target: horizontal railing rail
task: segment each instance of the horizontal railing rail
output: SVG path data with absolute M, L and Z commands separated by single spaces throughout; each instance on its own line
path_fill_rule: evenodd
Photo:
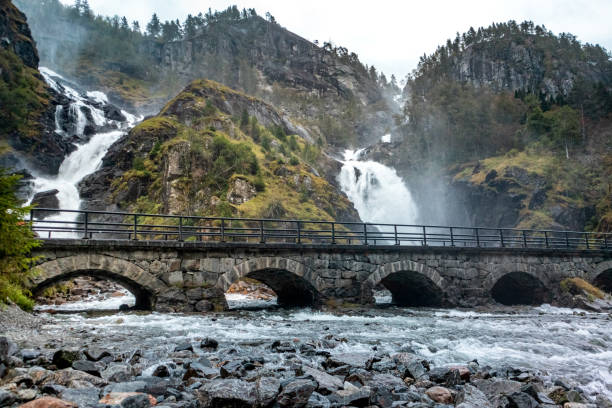
M 320 221 L 187 216 L 177 215 L 35 208 L 30 213 L 31 228 L 40 238 L 53 239 L 70 238 L 213 242 L 247 242 L 263 244 L 282 243 L 304 244 L 385 245 L 430 246 L 489 248 L 534 248 L 612 251 L 612 233 L 548 230 L 428 225 Z

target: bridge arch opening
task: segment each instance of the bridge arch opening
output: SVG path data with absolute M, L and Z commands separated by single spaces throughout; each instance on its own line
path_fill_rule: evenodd
M 391 303 L 398 306 L 413 307 L 439 307 L 443 305 L 444 301 L 444 294 L 441 288 L 425 275 L 411 271 L 400 271 L 389 274 L 379 283 L 391 293 Z
M 136 282 L 125 277 L 102 269 L 87 269 L 83 270 L 77 270 L 51 277 L 39 283 L 31 289 L 34 298 L 44 295 L 45 290 L 69 281 L 84 277 L 91 278 L 94 280 L 106 280 L 117 284 L 128 291 L 134 298 L 132 306 L 129 298 L 125 298 L 126 302 L 113 302 L 111 303 L 120 303 L 115 306 L 108 309 L 119 309 L 121 304 L 125 304 L 132 309 L 139 310 L 152 310 L 154 305 L 154 298 L 152 293 L 144 287 Z M 89 309 L 84 303 L 83 310 Z
M 491 296 L 495 301 L 504 305 L 539 305 L 550 301 L 550 296 L 544 284 L 537 278 L 525 272 L 512 272 L 504 275 L 496 281 L 491 290 Z
M 593 281 L 593 285 L 599 288 L 608 293 L 612 294 L 612 269 L 608 269 L 600 273 L 595 277 Z

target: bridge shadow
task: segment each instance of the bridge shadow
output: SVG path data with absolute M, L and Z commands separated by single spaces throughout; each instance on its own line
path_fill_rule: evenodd
M 491 296 L 495 301 L 504 305 L 540 305 L 551 301 L 551 293 L 539 279 L 525 272 L 511 272 L 500 277 L 491 289 Z
M 439 307 L 443 306 L 444 300 L 444 293 L 432 280 L 423 275 L 408 271 L 401 271 L 391 274 L 381 280 L 380 284 L 391 292 L 391 303 L 394 305 L 408 307 Z
M 78 270 L 63 274 L 47 279 L 33 287 L 31 291 L 34 297 L 41 296 L 46 289 L 79 277 L 93 277 L 97 279 L 107 280 L 118 284 L 129 291 L 135 297 L 135 305 L 130 309 L 141 310 L 152 310 L 153 306 L 153 295 L 143 287 L 131 280 L 119 275 L 114 274 L 105 270 L 92 269 L 90 270 Z
M 593 285 L 597 287 L 610 294 L 612 294 L 612 269 L 608 269 L 600 273 L 595 277 L 593 281 Z

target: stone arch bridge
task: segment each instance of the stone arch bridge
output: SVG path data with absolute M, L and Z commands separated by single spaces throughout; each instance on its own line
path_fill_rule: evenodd
M 550 249 L 419 247 L 388 245 L 367 246 L 296 244 L 262 244 L 158 241 L 55 239 L 45 240 L 43 246 L 35 250 L 34 255 L 39 257 L 36 278 L 29 284 L 33 293 L 72 277 L 90 275 L 116 281 L 135 295 L 137 308 L 164 311 L 200 311 L 226 309 L 224 294 L 231 284 L 247 277 L 263 282 L 277 292 L 279 305 L 294 306 L 316 305 L 329 301 L 368 304 L 374 302 L 374 291 L 383 287 L 391 291 L 394 303 L 407 306 L 473 306 L 496 302 L 507 304 L 538 304 L 548 302 L 560 295 L 560 282 L 567 277 L 580 277 L 610 291 L 612 287 L 612 252 L 593 250 L 586 251 Z

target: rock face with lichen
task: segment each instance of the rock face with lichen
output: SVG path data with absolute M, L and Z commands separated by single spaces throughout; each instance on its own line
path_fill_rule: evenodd
M 149 118 L 134 128 L 109 149 L 101 169 L 80 182 L 80 192 L 90 209 L 117 209 L 153 213 L 184 214 L 206 216 L 281 217 L 328 220 L 359 220 L 358 215 L 345 195 L 318 174 L 317 169 L 328 166 L 327 159 L 306 132 L 299 133 L 291 118 L 258 99 L 230 89 L 212 81 L 200 80 L 193 82 L 163 108 L 158 116 Z

